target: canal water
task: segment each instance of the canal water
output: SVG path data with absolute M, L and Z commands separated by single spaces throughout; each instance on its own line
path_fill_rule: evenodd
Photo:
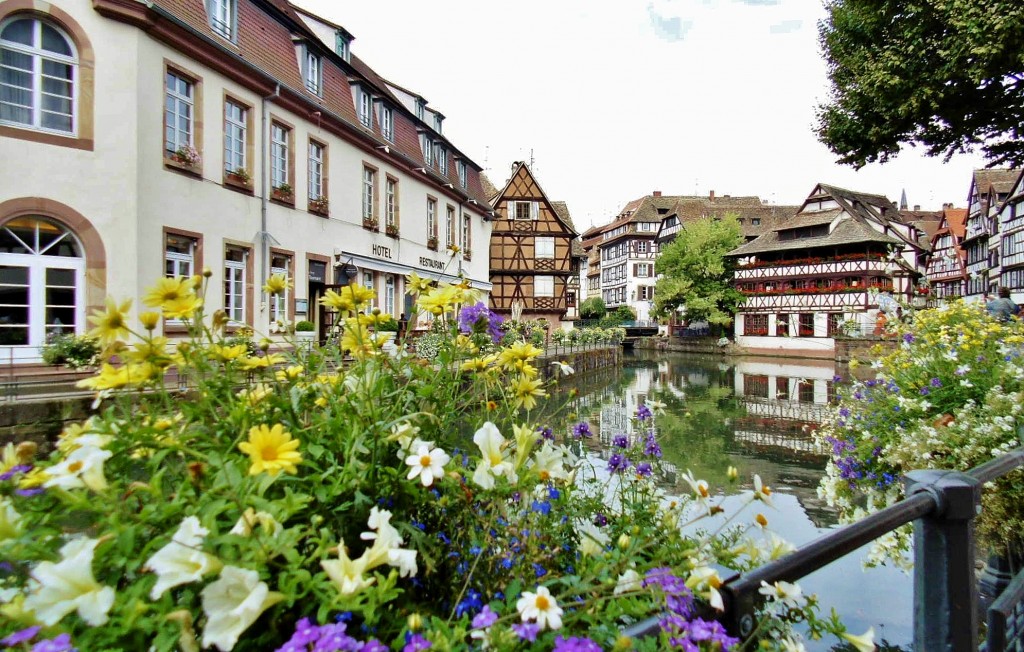
M 750 523 L 758 511 L 769 519 L 769 528 L 798 547 L 837 527 L 837 514 L 818 497 L 816 489 L 827 459 L 810 434 L 836 390 L 837 369 L 832 361 L 705 356 L 649 351 L 626 352 L 623 367 L 577 380 L 580 397 L 577 406 L 579 418 L 591 423 L 598 455 L 607 456 L 613 436 L 629 432 L 630 420 L 645 398 L 665 402 L 665 413 L 657 417 L 656 423 L 665 461 L 679 470 L 664 480 L 668 493 L 689 493 L 689 489 L 681 475 L 687 471 L 728 493 L 723 506 L 729 514 L 746 502 L 741 494 L 751 492 L 753 473 L 773 489 L 774 510 L 758 503 L 739 515 L 738 523 Z M 909 649 L 912 638 L 912 577 L 892 567 L 863 569 L 866 550 L 862 549 L 799 581 L 805 594 L 818 594 L 823 617 L 834 607 L 852 633 L 859 634 L 874 626 L 877 641 Z M 725 472 L 730 465 L 740 469 L 740 483 L 730 485 Z M 835 641 L 808 642 L 808 650 L 829 650 Z

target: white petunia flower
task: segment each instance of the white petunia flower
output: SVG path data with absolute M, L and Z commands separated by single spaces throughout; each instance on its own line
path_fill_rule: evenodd
M 772 600 L 780 602 L 786 606 L 792 608 L 802 608 L 806 603 L 806 599 L 802 594 L 802 590 L 798 584 L 782 581 L 778 581 L 771 585 L 763 580 L 758 592 Z
M 514 483 L 518 480 L 513 464 L 507 453 L 507 442 L 493 423 L 488 421 L 474 433 L 473 440 L 481 452 L 481 459 L 473 476 L 473 482 L 484 489 L 490 489 L 494 487 L 496 477 L 504 476 Z
M 227 565 L 222 571 L 219 579 L 205 587 L 201 593 L 203 609 L 207 617 L 202 640 L 203 647 L 215 646 L 223 652 L 232 650 L 242 633 L 252 625 L 264 611 L 281 600 L 283 596 L 279 593 L 271 592 L 267 584 L 260 581 L 258 572 Z
M 150 598 L 157 601 L 167 590 L 180 585 L 198 581 L 205 575 L 215 572 L 221 568 L 221 562 L 214 556 L 202 551 L 203 541 L 209 531 L 201 526 L 197 517 L 191 516 L 184 519 L 168 544 L 156 552 L 146 563 L 144 568 L 155 572 L 159 578 L 150 593 Z
M 352 595 L 372 585 L 376 581 L 374 577 L 364 577 L 367 570 L 367 553 L 354 560 L 349 558 L 342 544 L 338 549 L 338 559 L 326 560 L 321 561 L 321 566 L 342 595 Z
M 858 652 L 873 652 L 876 648 L 874 641 L 874 632 L 873 627 L 870 627 L 864 634 L 857 636 L 847 633 L 839 635 L 852 644 Z
M 112 456 L 111 452 L 92 446 L 84 446 L 75 449 L 61 462 L 44 470 L 50 478 L 42 486 L 47 487 L 58 487 L 66 489 L 80 488 L 84 487 L 97 492 L 106 489 L 107 483 L 103 470 L 103 462 Z
M 685 583 L 687 587 L 694 591 L 695 594 L 707 600 L 712 607 L 719 611 L 724 611 L 724 601 L 718 589 L 722 584 L 722 580 L 715 569 L 705 566 L 693 569 Z
M 585 556 L 599 556 L 603 554 L 610 541 L 609 536 L 590 521 L 583 521 L 578 523 L 576 528 L 580 539 L 579 548 L 580 553 Z
M 251 507 L 246 509 L 229 533 L 236 535 L 248 537 L 252 534 L 252 530 L 257 526 L 261 527 L 265 534 L 275 538 L 283 529 L 283 525 L 277 521 L 269 513 L 262 511 L 257 512 Z
M 628 569 L 617 578 L 616 586 L 613 593 L 616 595 L 637 591 L 641 588 L 641 578 L 637 571 L 633 569 Z
M 534 620 L 541 629 L 548 628 L 555 630 L 560 629 L 562 625 L 561 618 L 563 611 L 557 604 L 557 602 L 545 586 L 538 586 L 536 593 L 524 592 L 517 602 L 517 608 L 524 622 Z
M 389 523 L 393 513 L 374 506 L 368 519 L 368 526 L 373 530 L 361 533 L 360 538 L 367 541 L 374 541 L 372 547 L 364 552 L 362 556 L 365 560 L 366 571 L 372 569 L 383 564 L 388 564 L 399 569 L 401 577 L 415 576 L 418 571 L 416 560 L 417 551 L 401 548 L 403 540 L 397 529 Z
M 569 473 L 566 469 L 564 448 L 560 446 L 553 446 L 550 441 L 545 441 L 541 448 L 536 451 L 532 459 L 531 467 L 538 475 L 543 482 L 550 480 L 568 480 Z
M 424 487 L 428 487 L 438 478 L 443 475 L 443 468 L 450 460 L 450 456 L 439 448 L 431 448 L 422 443 L 414 452 L 406 458 L 405 462 L 410 468 L 407 479 L 412 480 L 418 477 Z
M 77 538 L 66 543 L 60 550 L 62 560 L 56 563 L 45 561 L 32 568 L 31 576 L 39 586 L 24 600 L 24 608 L 32 613 L 43 624 L 53 626 L 69 613 L 76 611 L 83 621 L 92 626 L 99 626 L 106 623 L 115 598 L 114 588 L 101 586 L 95 579 L 92 572 L 92 562 L 99 539 Z
M 21 515 L 15 510 L 12 502 L 7 497 L 0 497 L 0 542 L 17 537 L 20 533 L 20 527 Z
M 572 375 L 574 372 L 574 368 L 568 364 L 563 361 L 552 361 L 551 365 L 555 367 L 557 372 L 561 375 L 564 376 Z

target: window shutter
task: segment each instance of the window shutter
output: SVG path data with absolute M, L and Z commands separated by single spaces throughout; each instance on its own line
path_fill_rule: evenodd
M 633 276 L 635 277 L 639 276 L 639 265 L 634 263 L 633 266 Z
M 515 219 L 516 215 L 516 202 L 511 200 L 507 201 L 507 209 L 508 213 L 507 215 L 507 219 L 511 220 Z
M 539 220 L 539 202 L 533 201 L 535 202 L 531 202 L 531 220 Z

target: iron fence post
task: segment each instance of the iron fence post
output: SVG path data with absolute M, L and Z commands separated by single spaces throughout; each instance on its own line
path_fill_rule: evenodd
M 976 649 L 978 640 L 977 585 L 974 569 L 975 550 L 974 519 L 979 509 L 981 482 L 973 477 L 956 471 L 920 470 L 907 473 L 906 494 L 927 493 L 934 497 L 936 508 L 914 523 L 914 649 L 920 652 L 960 652 Z

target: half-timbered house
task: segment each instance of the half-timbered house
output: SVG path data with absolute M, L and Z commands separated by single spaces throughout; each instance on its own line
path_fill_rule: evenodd
M 565 203 L 550 201 L 525 162 L 517 162 L 508 181 L 492 202 L 495 214 L 490 240 L 490 280 L 492 285 L 491 308 L 497 313 L 508 318 L 517 303 L 522 307 L 523 317 L 547 319 L 555 329 L 574 318 L 579 290 L 579 266 L 582 250 L 573 246 L 577 236 Z
M 974 171 L 968 197 L 968 213 L 962 246 L 966 252 L 967 270 L 967 283 L 966 296 L 979 301 L 987 293 L 995 293 L 999 280 L 999 251 L 999 227 L 998 212 L 1000 204 L 1007 198 L 1013 185 L 1021 171 L 1006 169 L 983 169 Z
M 651 195 L 629 202 L 612 222 L 601 228 L 601 237 L 598 245 L 600 264 L 600 283 L 602 300 L 610 311 L 624 305 L 632 308 L 640 322 L 649 319 L 654 297 L 655 279 L 655 261 L 658 251 L 655 239 L 664 214 L 672 205 L 671 198 L 663 197 L 659 191 Z
M 930 255 L 927 263 L 926 274 L 932 296 L 939 300 L 962 297 L 966 289 L 966 253 L 961 245 L 964 234 L 967 209 L 957 209 L 949 206 L 944 209 L 938 229 L 931 239 Z
M 1001 266 L 1000 285 L 1010 289 L 1012 299 L 1019 304 L 1024 303 L 1024 169 L 1018 175 L 1008 196 L 1002 205 L 999 212 L 1000 237 L 1001 241 L 1000 252 Z
M 727 254 L 738 259 L 739 267 L 735 273 L 736 287 L 748 297 L 734 320 L 737 343 L 748 348 L 780 351 L 797 350 L 828 352 L 834 349 L 833 335 L 848 322 L 863 332 L 875 323 L 881 294 L 909 298 L 924 261 L 924 249 L 919 242 L 920 231 L 903 221 L 894 203 L 884 196 L 851 191 L 819 183 L 793 217 L 775 226 L 771 231 Z

